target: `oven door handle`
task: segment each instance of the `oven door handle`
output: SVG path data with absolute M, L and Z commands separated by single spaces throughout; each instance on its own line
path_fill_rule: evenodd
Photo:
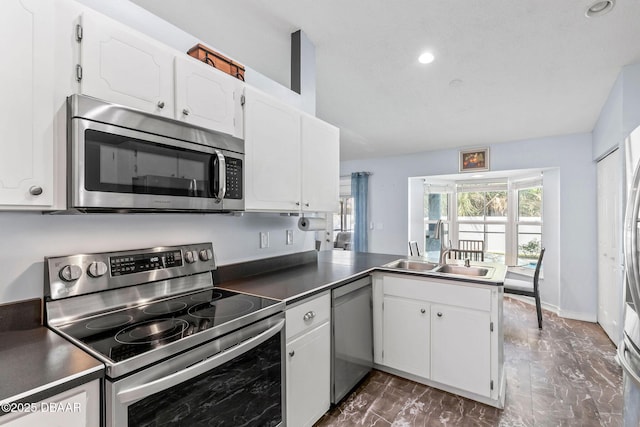
M 117 393 L 118 400 L 123 404 L 136 401 L 171 387 L 206 372 L 223 364 L 249 351 L 263 343 L 281 331 L 284 326 L 285 320 L 280 320 L 277 324 L 260 334 L 224 351 L 184 369 L 162 378 L 121 391 Z

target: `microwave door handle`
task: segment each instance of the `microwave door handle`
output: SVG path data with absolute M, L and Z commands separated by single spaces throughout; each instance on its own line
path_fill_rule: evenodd
M 226 194 L 226 161 L 224 156 L 221 151 L 215 149 L 215 153 L 218 160 L 218 173 L 219 183 L 218 192 L 214 196 L 217 202 L 221 202 Z
M 117 393 L 118 401 L 123 404 L 136 401 L 143 398 L 164 390 L 202 374 L 223 364 L 255 348 L 277 334 L 283 329 L 285 321 L 281 320 L 273 326 L 260 334 L 216 355 L 206 359 L 187 368 L 153 381 L 126 389 Z

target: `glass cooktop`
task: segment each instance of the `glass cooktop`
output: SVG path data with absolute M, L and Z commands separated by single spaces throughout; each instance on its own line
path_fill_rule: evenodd
M 206 330 L 228 324 L 280 302 L 275 300 L 215 288 L 209 290 L 155 302 L 133 308 L 120 310 L 93 317 L 59 327 L 60 331 L 81 342 L 114 362 L 120 362 Z

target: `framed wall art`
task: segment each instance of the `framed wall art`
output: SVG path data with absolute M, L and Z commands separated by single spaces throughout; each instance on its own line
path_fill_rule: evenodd
M 474 172 L 489 171 L 489 148 L 475 148 L 477 149 L 461 150 L 459 154 L 459 172 Z

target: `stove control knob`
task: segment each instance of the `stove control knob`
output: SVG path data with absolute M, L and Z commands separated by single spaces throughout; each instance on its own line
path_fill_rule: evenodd
M 199 252 L 199 254 L 200 260 L 205 261 L 211 260 L 213 256 L 213 254 L 211 249 L 204 249 Z
M 96 278 L 103 276 L 107 271 L 107 266 L 104 262 L 100 261 L 95 261 L 97 262 L 92 262 L 89 266 L 87 270 L 88 273 L 91 277 Z
M 66 282 L 72 282 L 80 278 L 83 272 L 81 268 L 77 265 L 66 265 L 60 270 L 59 275 L 60 279 Z
M 197 252 L 193 251 L 187 251 L 185 254 L 185 259 L 188 264 L 190 264 L 194 263 L 197 259 Z

